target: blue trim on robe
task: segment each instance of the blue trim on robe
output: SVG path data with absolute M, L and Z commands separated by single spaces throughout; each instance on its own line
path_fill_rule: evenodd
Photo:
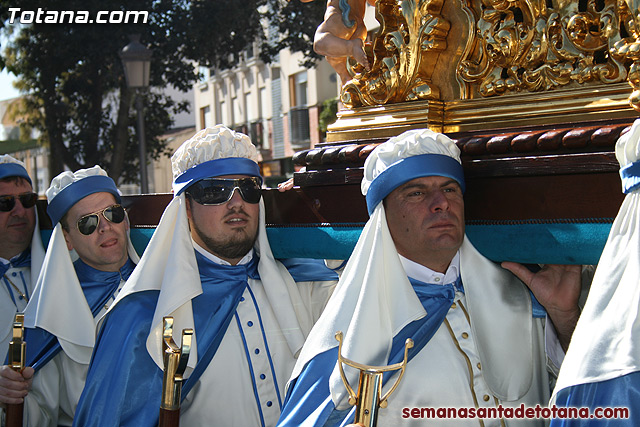
M 629 419 L 578 419 L 558 418 L 551 420 L 550 427 L 580 427 L 589 426 L 598 427 L 621 426 L 640 426 L 640 372 L 633 373 L 605 381 L 593 383 L 582 384 L 564 389 L 557 394 L 556 403 L 556 408 L 565 407 L 590 408 L 590 414 L 593 414 L 593 410 L 598 407 L 602 408 L 625 407 L 629 408 Z
M 237 326 L 240 332 L 240 336 L 242 341 L 246 359 L 247 362 L 251 380 L 252 389 L 260 421 L 260 427 L 265 427 L 264 415 L 263 412 L 259 394 L 257 390 L 256 378 L 255 377 L 255 372 L 253 368 L 253 364 L 250 356 L 248 347 L 243 329 L 237 313 L 234 313 Z
M 79 259 L 74 262 L 74 268 L 83 291 L 84 295 L 94 317 L 99 313 L 116 291 L 122 280 L 127 280 L 135 268 L 135 264 L 129 259 L 117 272 L 108 272 L 97 270 Z M 39 328 L 25 328 L 24 340 L 27 344 L 26 349 L 26 365 L 34 368 L 37 372 L 47 363 L 62 349 L 56 337 L 46 330 Z
M 347 424 L 353 422 L 354 408 L 350 408 L 343 411 L 336 410 L 329 390 L 329 378 L 336 364 L 338 352 L 337 346 L 314 357 L 305 367 L 297 379 L 293 380 L 289 386 L 281 416 L 277 426 L 331 426 Z M 404 358 L 404 348 L 406 339 L 411 337 L 414 341 L 414 347 L 407 352 L 410 361 L 430 340 L 443 322 L 450 308 L 455 296 L 454 284 L 443 285 L 427 284 L 410 278 L 410 282 L 428 314 L 424 317 L 409 324 L 399 332 L 393 340 L 389 358 L 387 364 L 399 363 Z M 383 385 L 389 378 L 393 372 L 383 375 Z
M 156 426 L 158 422 L 163 373 L 147 352 L 146 342 L 151 326 L 159 291 L 145 291 L 129 295 L 122 299 L 106 317 L 99 334 L 83 393 L 80 399 L 74 420 L 74 426 Z M 244 266 L 227 266 L 216 264 L 196 252 L 196 256 L 203 286 L 203 293 L 192 300 L 195 328 L 200 358 L 194 370 L 183 386 L 182 399 L 186 397 L 215 354 L 247 284 L 247 277 L 259 279 L 257 269 L 258 257 L 254 256 L 251 262 Z M 305 280 L 314 280 L 309 274 L 303 274 Z M 299 279 L 301 275 L 291 274 L 295 280 Z

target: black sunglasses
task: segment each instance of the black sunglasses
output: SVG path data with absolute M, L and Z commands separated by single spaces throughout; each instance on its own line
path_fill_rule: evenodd
M 112 223 L 117 224 L 121 223 L 125 217 L 125 210 L 120 204 L 115 204 L 104 209 L 81 217 L 76 223 L 78 231 L 82 234 L 87 236 L 92 234 L 97 228 L 100 222 L 100 213 L 107 220 Z
M 28 193 L 24 193 L 16 196 L 12 195 L 8 195 L 0 196 L 0 212 L 7 212 L 11 211 L 14 207 L 17 199 L 19 199 L 22 206 L 26 209 L 32 208 L 36 204 L 38 196 L 35 192 Z
M 242 199 L 248 203 L 255 204 L 259 202 L 261 197 L 261 179 L 257 177 L 246 177 L 248 178 L 232 179 L 210 178 L 204 179 L 190 186 L 186 192 L 193 200 L 202 205 L 219 205 L 228 202 L 232 197 L 235 190 L 238 189 Z

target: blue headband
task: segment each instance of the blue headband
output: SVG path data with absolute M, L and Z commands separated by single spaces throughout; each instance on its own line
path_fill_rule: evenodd
M 446 155 L 438 154 L 424 154 L 401 159 L 394 163 L 376 177 L 372 182 L 366 194 L 366 199 L 369 215 L 371 215 L 379 203 L 389 194 L 395 189 L 401 185 L 413 179 L 428 176 L 441 176 L 451 178 L 457 181 L 464 194 L 465 188 L 463 169 L 460 163 L 453 158 Z
M 640 161 L 629 164 L 620 169 L 620 174 L 622 182 L 623 193 L 627 194 L 639 188 L 640 186 Z
M 25 179 L 32 185 L 32 182 L 26 170 L 22 165 L 15 163 L 4 163 L 0 165 L 0 179 L 16 176 L 17 177 L 21 177 Z
M 262 178 L 258 164 L 250 159 L 244 158 L 233 157 L 229 158 L 221 158 L 208 161 L 194 166 L 185 171 L 175 179 L 173 185 L 174 197 L 178 196 L 191 185 L 203 179 L 217 177 L 227 175 L 247 175 Z
M 85 197 L 92 194 L 100 192 L 107 192 L 113 194 L 117 202 L 120 203 L 121 199 L 114 181 L 110 177 L 101 175 L 93 175 L 72 183 L 59 192 L 49 203 L 47 208 L 47 212 L 52 221 L 54 227 L 69 210 L 72 206 Z

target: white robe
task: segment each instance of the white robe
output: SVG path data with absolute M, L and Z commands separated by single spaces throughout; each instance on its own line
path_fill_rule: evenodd
M 284 389 L 296 360 L 289 347 L 274 314 L 277 309 L 269 304 L 261 281 L 250 279 L 249 284 L 259 308 L 259 316 L 249 290 L 246 289 L 236 311 L 238 321 L 233 318 L 215 355 L 193 389 L 186 397 L 181 407 L 180 425 L 189 426 L 201 426 L 210 425 L 212 418 L 225 427 L 261 426 L 259 412 L 253 409 L 259 404 L 266 426 L 274 426 L 280 414 L 280 401 L 284 401 Z M 304 302 L 311 310 L 314 321 L 318 318 L 336 283 L 335 282 L 297 282 Z M 262 334 L 266 337 L 268 352 Z M 246 342 L 246 353 L 243 338 Z M 243 400 L 236 397 L 244 396 Z

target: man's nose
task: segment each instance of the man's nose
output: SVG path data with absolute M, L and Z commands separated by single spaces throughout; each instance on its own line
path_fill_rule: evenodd
M 22 203 L 18 197 L 16 197 L 15 201 L 15 205 L 11 211 L 11 215 L 18 216 L 24 216 L 26 212 L 26 210 L 22 204 Z
M 103 213 L 102 212 L 98 215 L 100 215 L 98 227 L 99 232 L 104 232 L 112 228 L 113 226 L 114 225 L 110 222 L 112 221 L 107 220 Z
M 241 196 L 240 191 L 237 187 L 235 188 L 234 188 L 232 196 L 230 200 L 228 201 L 227 206 L 230 208 L 242 205 L 244 201 Z
M 445 211 L 449 209 L 449 202 L 445 194 L 442 190 L 437 190 L 432 194 L 431 203 L 431 209 L 433 212 L 440 211 Z

